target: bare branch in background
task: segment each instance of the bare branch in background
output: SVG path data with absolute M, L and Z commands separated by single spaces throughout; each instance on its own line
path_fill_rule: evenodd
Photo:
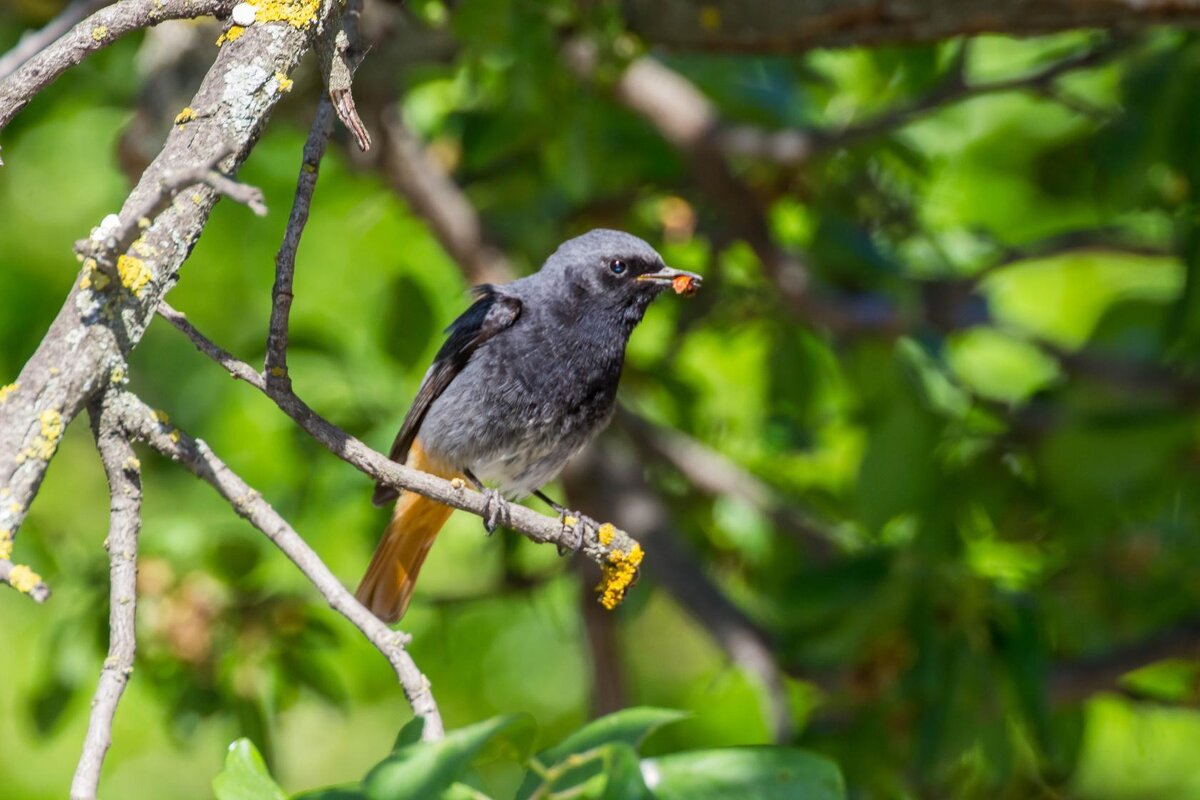
M 26 61 L 44 49 L 68 31 L 87 15 L 108 4 L 112 0 L 72 0 L 60 13 L 39 30 L 25 32 L 12 49 L 0 57 L 0 81 L 4 80 Z
M 634 458 L 600 442 L 591 446 L 572 463 L 563 477 L 571 506 L 583 509 L 615 509 L 617 524 L 639 531 L 653 557 L 647 560 L 647 570 L 684 608 L 730 657 L 731 661 L 754 677 L 763 688 L 765 717 L 776 741 L 789 741 L 794 729 L 783 676 L 767 635 L 724 595 L 682 543 L 684 538 L 673 529 L 670 511 L 642 477 L 640 468 Z
M 0 130 L 4 129 L 17 113 L 43 89 L 69 68 L 78 64 L 89 54 L 107 46 L 129 32 L 157 24 L 166 20 L 228 15 L 236 0 L 120 0 L 112 5 L 100 9 L 55 41 L 41 49 L 0 82 Z
M 511 265 L 499 249 L 487 243 L 479 215 L 461 188 L 429 158 L 422 143 L 407 127 L 400 117 L 398 108 L 388 108 L 381 116 L 381 126 L 384 137 L 383 165 L 386 176 L 394 189 L 403 196 L 414 211 L 428 222 L 431 230 L 451 258 L 457 263 L 469 284 L 506 282 L 516 277 Z
M 679 431 L 658 426 L 620 406 L 616 416 L 616 423 L 628 433 L 628 440 L 640 453 L 670 465 L 686 478 L 690 486 L 707 495 L 732 497 L 750 506 L 771 519 L 776 529 L 791 534 L 803 544 L 806 556 L 816 563 L 825 563 L 836 555 L 836 534 L 829 523 L 820 521 L 795 506 L 784 501 L 773 488 L 717 451 Z
M 334 609 L 355 625 L 388 660 L 392 666 L 416 715 L 425 719 L 423 737 L 427 740 L 442 738 L 444 729 L 429 683 L 406 651 L 407 635 L 391 629 L 357 601 L 295 530 L 264 499 L 212 452 L 205 442 L 193 438 L 168 423 L 163 414 L 156 412 L 130 393 L 114 388 L 107 403 L 128 434 L 142 440 L 171 460 L 177 461 L 211 485 L 231 504 L 236 512 L 261 531 L 291 559 Z
M 103 762 L 112 740 L 112 728 L 116 710 L 134 667 L 136 636 L 137 567 L 142 495 L 140 464 L 119 421 L 107 407 L 105 397 L 90 407 L 91 422 L 97 446 L 109 484 L 110 508 L 109 532 L 105 540 L 110 562 L 109 646 L 92 703 L 87 733 L 70 791 L 71 800 L 95 800 Z
M 920 98 L 873 118 L 838 130 L 796 129 L 773 131 L 746 125 L 723 126 L 716 134 L 720 148 L 728 155 L 761 158 L 786 166 L 802 166 L 815 156 L 840 148 L 849 147 L 869 139 L 890 133 L 930 113 L 969 99 L 1007 92 L 1033 92 L 1061 102 L 1070 101 L 1057 91 L 1057 80 L 1068 73 L 1099 66 L 1124 51 L 1127 43 L 1122 40 L 1111 40 L 1087 50 L 1061 59 L 1032 72 L 1000 80 L 972 83 L 967 78 L 966 71 L 969 42 L 963 44 L 941 83 Z

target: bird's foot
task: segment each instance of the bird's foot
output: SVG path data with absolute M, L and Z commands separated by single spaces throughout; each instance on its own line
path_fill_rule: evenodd
M 562 536 L 556 544 L 558 555 L 561 557 L 573 552 L 577 552 L 583 546 L 585 531 L 589 528 L 596 531 L 601 526 L 596 520 L 564 507 L 559 507 L 559 518 L 562 524 Z
M 511 512 L 509 504 L 497 489 L 485 488 L 481 491 L 485 499 L 485 505 L 483 518 L 484 526 L 488 536 L 491 536 L 499 525 L 510 527 L 511 523 Z

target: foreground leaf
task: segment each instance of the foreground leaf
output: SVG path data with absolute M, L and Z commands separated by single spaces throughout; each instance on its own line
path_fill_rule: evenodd
M 286 796 L 270 775 L 260 753 L 249 739 L 241 738 L 230 744 L 223 769 L 213 780 L 213 790 L 217 800 L 286 800 Z
M 722 800 L 733 797 L 743 800 L 843 800 L 845 796 L 844 782 L 837 766 L 826 758 L 799 749 L 782 747 L 744 747 L 682 753 L 642 761 L 642 776 L 656 800 Z

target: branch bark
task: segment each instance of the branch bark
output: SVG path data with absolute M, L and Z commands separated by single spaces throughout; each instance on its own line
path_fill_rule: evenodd
M 1036 34 L 1083 28 L 1133 30 L 1164 23 L 1195 24 L 1200 21 L 1200 2 L 1193 0 L 1040 0 L 1034 4 L 1020 0 L 963 0 L 953 3 L 930 2 L 916 3 L 899 0 L 624 0 L 620 3 L 628 26 L 650 43 L 674 49 L 724 52 L 795 53 L 815 48 L 925 42 L 979 33 Z
M 110 514 L 109 531 L 105 544 L 110 560 L 109 646 L 92 704 L 88 727 L 81 756 L 71 785 L 70 796 L 72 800 L 95 800 L 103 762 L 112 740 L 112 727 L 116 710 L 134 668 L 138 541 L 141 524 L 142 491 L 139 462 L 128 439 L 104 397 L 90 407 L 93 432 L 109 485 L 110 495 Z
M 39 30 L 26 32 L 13 48 L 0 57 L 0 81 L 2 81 L 28 60 L 65 34 L 84 17 L 107 4 L 110 0 L 73 0 L 59 14 Z
M 127 434 L 145 442 L 165 456 L 180 463 L 211 486 L 232 505 L 235 511 L 266 535 L 293 562 L 326 599 L 331 607 L 353 623 L 389 661 L 415 714 L 425 719 L 423 738 L 429 740 L 442 738 L 444 728 L 429 682 L 404 648 L 410 639 L 405 633 L 392 630 L 358 602 L 302 538 L 263 497 L 235 473 L 203 442 L 170 425 L 162 414 L 157 413 L 129 392 L 113 388 L 107 403 Z
M 0 403 L 0 490 L 12 499 L 0 507 L 0 527 L 15 535 L 57 449 L 63 430 L 97 392 L 125 380 L 124 357 L 140 340 L 162 296 L 177 282 L 179 269 L 199 237 L 218 195 L 210 186 L 200 186 L 187 197 L 180 197 L 159 215 L 125 256 L 127 269 L 105 288 L 92 282 L 87 265 L 45 337 Z M 175 126 L 161 151 L 124 204 L 120 217 L 128 220 L 160 193 L 170 174 L 209 165 L 223 152 L 234 153 L 220 164 L 225 175 L 233 174 L 249 152 L 279 98 L 280 77 L 291 72 L 337 6 L 330 0 L 311 0 L 311 16 L 297 22 L 259 22 L 248 27 L 240 38 L 223 46 L 190 105 L 196 116 Z M 10 81 L 36 68 L 37 59 L 26 64 Z M 126 10 L 142 0 L 129 0 L 114 7 Z
M 107 46 L 125 34 L 172 19 L 186 19 L 212 15 L 223 16 L 229 13 L 236 0 L 122 0 L 93 13 L 67 33 L 29 58 L 0 84 L 0 132 L 41 91 L 68 69 L 78 64 L 88 55 Z

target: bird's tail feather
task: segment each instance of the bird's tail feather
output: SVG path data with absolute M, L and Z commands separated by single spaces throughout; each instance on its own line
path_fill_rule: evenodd
M 422 565 L 437 536 L 454 509 L 413 492 L 403 492 L 397 500 L 393 517 L 376 549 L 371 562 L 356 592 L 357 599 L 383 621 L 390 624 L 399 620 L 406 610 Z M 445 467 L 427 456 L 419 441 L 415 441 L 405 462 L 411 467 L 449 479 L 462 476 L 457 470 Z

